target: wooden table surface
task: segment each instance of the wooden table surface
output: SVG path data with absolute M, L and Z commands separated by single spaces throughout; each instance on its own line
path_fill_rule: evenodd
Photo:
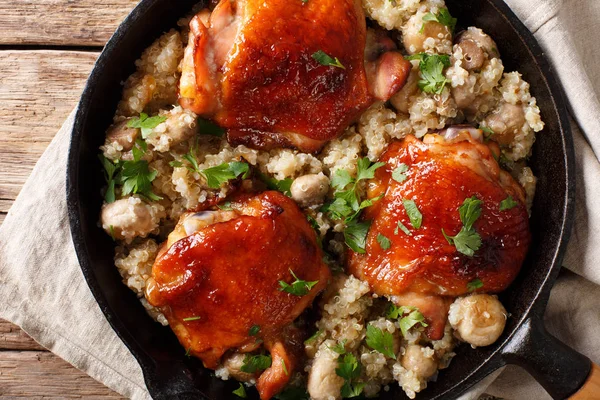
M 0 224 L 4 219 L 6 214 L 36 162 L 77 102 L 92 66 L 103 46 L 117 26 L 137 3 L 137 0 L 0 0 L 0 115 Z M 71 366 L 39 345 L 16 326 L 0 319 L 0 398 L 82 398 L 113 399 L 122 397 Z

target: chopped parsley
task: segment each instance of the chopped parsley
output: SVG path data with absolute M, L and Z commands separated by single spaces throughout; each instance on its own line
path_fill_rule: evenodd
M 122 195 L 134 194 L 138 194 L 155 201 L 163 198 L 152 192 L 152 182 L 159 173 L 155 170 L 150 170 L 147 160 L 138 160 L 129 161 L 120 161 L 113 165 L 114 169 L 110 172 L 107 168 L 110 162 L 106 160 L 107 162 L 103 161 L 104 167 L 107 173 L 108 185 L 107 193 L 105 199 L 114 201 L 114 194 L 115 184 L 122 185 L 121 190 Z
M 191 355 L 191 347 L 188 347 L 186 350 L 185 357 L 190 357 Z
M 229 211 L 233 210 L 232 206 L 230 201 L 226 201 L 226 202 L 217 205 L 218 208 L 225 211 Z
M 467 283 L 467 290 L 470 292 L 472 292 L 484 286 L 483 282 L 478 278 L 475 279 Z
M 141 131 L 142 138 L 146 139 L 151 133 L 152 129 L 156 128 L 159 124 L 163 123 L 167 118 L 163 116 L 158 116 L 150 117 L 145 113 L 141 112 L 139 117 L 135 117 L 129 120 L 127 124 L 127 128 L 139 128 Z
M 115 174 L 119 168 L 119 163 L 116 164 L 102 155 L 100 153 L 99 157 L 104 169 L 104 173 L 108 186 L 105 195 L 105 200 L 107 203 L 111 203 L 115 201 Z
M 499 210 L 502 211 L 508 210 L 518 206 L 519 203 L 512 198 L 513 197 L 509 195 L 508 197 L 500 202 L 500 205 Z
M 199 316 L 195 316 L 191 317 L 188 317 L 183 319 L 183 321 L 187 322 L 190 321 L 194 321 L 199 320 L 202 318 Z
M 222 137 L 225 134 L 226 130 L 215 123 L 209 120 L 201 118 L 197 118 L 198 131 L 200 134 L 204 134 L 212 136 Z
M 366 241 L 368 233 L 371 223 L 370 221 L 361 222 L 351 221 L 347 226 L 344 232 L 345 243 L 354 251 L 363 255 L 366 251 Z
M 342 355 L 346 353 L 345 346 L 347 340 L 345 339 L 340 342 L 337 342 L 335 346 L 331 347 L 329 347 L 329 349 L 341 355 Z
M 398 235 L 399 231 L 400 230 L 409 236 L 412 236 L 412 234 L 404 224 L 400 221 L 398 221 L 397 226 L 394 231 L 394 235 Z
M 357 165 L 357 173 L 356 177 L 352 177 L 348 171 L 341 169 L 336 171 L 331 181 L 332 186 L 335 190 L 334 195 L 335 200 L 331 203 L 324 205 L 321 210 L 327 212 L 330 217 L 336 220 L 343 219 L 346 224 L 344 234 L 346 245 L 356 252 L 365 253 L 366 238 L 370 224 L 369 222 L 357 222 L 358 219 L 363 209 L 370 206 L 382 197 L 360 201 L 359 188 L 360 190 L 359 182 L 373 178 L 376 170 L 386 164 L 381 162 L 373 163 L 366 157 L 358 160 Z
M 260 331 L 260 326 L 258 325 L 253 325 L 249 330 L 248 335 L 251 336 L 257 336 Z
M 405 173 L 408 169 L 408 168 L 407 164 L 401 163 L 392 173 L 392 178 L 396 181 L 400 183 L 404 182 L 407 178 L 406 174 Z
M 385 236 L 380 233 L 379 232 L 376 239 L 380 246 L 383 250 L 388 250 L 391 246 L 391 241 Z
M 230 161 L 232 162 L 220 164 L 220 165 L 202 170 L 201 174 L 206 178 L 207 184 L 210 188 L 216 189 L 220 188 L 222 184 L 227 182 L 230 180 L 246 174 L 249 170 L 248 163 L 236 161 Z
M 456 26 L 457 19 L 452 17 L 447 8 L 441 8 L 435 16 L 433 13 L 429 12 L 423 16 L 423 21 L 426 22 L 432 21 L 437 22 L 450 28 L 450 31 L 453 32 Z M 424 23 L 421 28 L 420 32 L 423 33 L 424 29 Z
M 249 373 L 253 373 L 265 370 L 270 367 L 272 363 L 272 359 L 270 355 L 246 355 L 246 356 L 240 369 L 243 372 Z
M 110 231 L 110 235 L 113 241 L 116 241 L 114 230 L 114 226 L 112 225 L 110 225 L 109 228 Z
M 393 350 L 393 338 L 390 333 L 372 325 L 372 324 L 367 325 L 366 340 L 366 344 L 371 348 L 383 354 L 388 357 L 395 359 L 396 357 Z
M 294 273 L 290 268 L 291 274 L 295 280 L 291 285 L 282 280 L 278 281 L 280 286 L 279 290 L 293 295 L 299 296 L 303 296 L 309 293 L 310 291 L 319 281 L 310 281 L 300 280 Z
M 459 252 L 468 256 L 472 257 L 476 251 L 481 247 L 481 237 L 472 226 L 481 214 L 481 205 L 482 201 L 473 196 L 464 200 L 463 205 L 460 206 L 459 211 L 460 218 L 463 226 L 457 235 L 453 236 L 448 236 L 442 228 L 442 232 L 449 244 L 454 245 Z
M 480 129 L 484 134 L 484 141 L 488 142 L 495 133 L 494 132 L 491 128 L 485 126 L 481 126 L 481 124 L 478 129 Z
M 282 180 L 278 180 L 274 178 L 262 173 L 263 172 L 258 171 L 258 176 L 261 181 L 264 182 L 268 189 L 272 190 L 276 190 L 281 192 L 290 198 L 291 194 L 291 186 L 294 180 L 290 178 L 286 178 Z
M 304 342 L 305 345 L 314 343 L 324 332 L 323 330 L 319 330 L 317 331 L 307 339 Z
M 423 327 L 427 327 L 428 325 L 425 321 L 424 316 L 419 311 L 416 307 L 404 306 L 398 307 L 391 303 L 386 312 L 386 316 L 391 319 L 398 319 L 400 328 L 404 337 L 407 333 L 414 326 L 419 324 Z
M 335 371 L 338 376 L 342 377 L 345 381 L 341 389 L 341 394 L 343 398 L 358 397 L 362 392 L 365 384 L 361 382 L 357 382 L 357 380 L 360 376 L 361 370 L 361 365 L 353 354 L 349 353 L 338 358 L 338 367 Z
M 286 376 L 289 376 L 289 373 L 286 365 L 284 360 L 282 358 L 281 361 L 282 367 Z
M 345 68 L 337 57 L 332 57 L 327 54 L 321 50 L 318 51 L 312 54 L 312 58 L 314 59 L 320 64 L 324 66 L 331 66 L 339 68 L 346 69 Z
M 245 388 L 243 384 L 241 383 L 239 383 L 239 388 L 233 391 L 232 393 L 241 398 L 246 398 L 247 396 Z
M 418 81 L 418 86 L 424 93 L 430 93 L 441 94 L 448 81 L 442 72 L 445 68 L 450 66 L 450 58 L 448 55 L 444 55 L 420 53 L 407 57 L 410 60 L 420 60 L 419 66 L 422 79 Z
M 419 229 L 422 224 L 422 219 L 423 217 L 416 204 L 413 200 L 407 199 L 402 199 L 402 202 L 408 216 L 411 224 L 415 229 Z

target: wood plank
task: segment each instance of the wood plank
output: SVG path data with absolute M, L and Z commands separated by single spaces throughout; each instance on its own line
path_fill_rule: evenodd
M 41 50 L 37 51 L 7 51 L 0 51 L 0 126 L 0 201 L 0 212 L 8 211 L 6 200 L 14 200 L 37 160 L 71 111 L 76 105 L 86 80 L 99 53 L 95 52 Z
M 32 350 L 45 351 L 46 349 L 35 341 L 17 326 L 7 321 L 0 319 L 0 350 Z
M 118 25 L 135 6 L 139 0 L 104 0 L 100 2 L 92 0 L 3 0 L 0 4 L 0 44 L 7 45 L 24 45 L 95 46 L 103 46 L 116 29 Z
M 21 351 L 0 351 L 0 397 L 14 397 L 54 399 L 71 398 L 122 399 L 124 398 L 107 388 L 84 373 L 74 368 L 63 360 L 49 352 Z

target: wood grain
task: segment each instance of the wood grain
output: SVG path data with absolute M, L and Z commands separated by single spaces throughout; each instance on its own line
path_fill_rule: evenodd
M 43 351 L 47 349 L 37 343 L 17 326 L 7 321 L 0 320 L 0 350 L 39 350 Z
M 7 212 L 11 201 L 14 200 L 37 160 L 45 149 L 70 112 L 76 105 L 86 80 L 97 57 L 98 52 L 64 51 L 40 50 L 42 51 L 0 51 L 0 129 L 0 212 Z
M 135 6 L 138 0 L 104 0 L 100 2 L 93 0 L 2 0 L 0 4 L 0 45 L 24 45 L 93 46 L 103 46 L 115 30 L 118 25 Z
M 48 398 L 85 398 L 106 399 L 122 399 L 123 397 L 111 391 L 82 372 L 74 368 L 63 360 L 49 352 L 19 351 L 1 351 L 0 356 L 0 397 Z
M 569 398 L 571 400 L 595 400 L 600 398 L 600 366 L 592 362 L 592 368 L 588 377 L 585 383 L 574 395 Z

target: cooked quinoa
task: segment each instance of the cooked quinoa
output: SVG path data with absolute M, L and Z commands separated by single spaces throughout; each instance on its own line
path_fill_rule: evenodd
M 524 117 L 510 143 L 501 143 L 503 164 L 525 189 L 527 203 L 530 208 L 535 191 L 536 178 L 525 162 L 531 151 L 536 135 L 544 127 L 535 98 L 531 96 L 529 85 L 517 71 L 506 73 L 500 57 L 487 57 L 478 71 L 468 71 L 462 48 L 452 42 L 452 32 L 434 31 L 430 37 L 418 32 L 427 13 L 435 14 L 445 7 L 444 0 L 362 0 L 367 17 L 411 45 L 404 53 L 414 54 L 420 45 L 427 54 L 448 54 L 451 64 L 444 73 L 448 82 L 439 93 L 426 93 L 418 89 L 415 80 L 412 92 L 408 89 L 404 98 L 372 105 L 342 136 L 329 142 L 319 154 L 308 154 L 288 149 L 265 151 L 230 145 L 225 138 L 206 134 L 199 128 L 197 115 L 177 105 L 177 87 L 180 76 L 180 65 L 187 40 L 189 17 L 181 20 L 178 28 L 163 34 L 136 61 L 136 72 L 124 82 L 123 95 L 101 151 L 106 158 L 113 161 L 132 159 L 132 141 L 115 141 L 110 134 L 118 125 L 143 113 L 164 118 L 145 138 L 148 148 L 144 157 L 157 175 L 151 184 L 153 192 L 162 198 L 154 201 L 134 195 L 121 198 L 105 207 L 103 212 L 122 213 L 127 228 L 114 232 L 112 225 L 102 224 L 118 240 L 114 262 L 126 285 L 136 293 L 151 316 L 163 325 L 169 324 L 162 314 L 148 304 L 143 295 L 160 242 L 174 227 L 182 213 L 214 198 L 224 199 L 233 190 L 226 186 L 216 189 L 209 188 L 204 176 L 182 164 L 186 154 L 193 148 L 200 170 L 233 161 L 245 161 L 266 176 L 277 180 L 294 179 L 309 174 L 323 174 L 330 180 L 338 170 L 346 170 L 352 175 L 356 174 L 358 159 L 366 157 L 375 162 L 391 142 L 411 134 L 420 137 L 453 124 L 467 123 L 490 128 L 503 122 L 496 117 L 507 107 L 523 112 Z M 437 376 L 437 370 L 449 366 L 457 340 L 449 321 L 442 340 L 432 341 L 424 334 L 424 327 L 417 324 L 403 336 L 398 320 L 386 318 L 385 307 L 389 299 L 378 297 L 371 292 L 368 284 L 338 271 L 317 306 L 321 315 L 314 330 L 319 333 L 305 345 L 308 362 L 299 380 L 303 381 L 321 378 L 320 385 L 339 388 L 345 381 L 334 374 L 339 354 L 331 349 L 341 344 L 347 353 L 353 354 L 362 366 L 360 380 L 365 383 L 364 392 L 369 398 L 398 384 L 411 399 Z M 345 249 L 342 220 L 333 220 L 320 209 L 321 203 L 304 207 L 304 211 L 317 222 L 324 249 L 333 255 L 332 268 L 341 272 Z M 369 324 L 393 335 L 396 358 L 389 357 L 365 345 L 366 329 Z M 221 366 L 216 375 L 227 380 L 230 374 Z M 413 77 L 418 79 L 419 61 L 413 59 Z M 426 367 L 435 369 L 433 374 L 423 372 Z M 471 26 L 471 31 L 477 34 L 480 30 Z M 325 199 L 331 199 L 331 190 Z

